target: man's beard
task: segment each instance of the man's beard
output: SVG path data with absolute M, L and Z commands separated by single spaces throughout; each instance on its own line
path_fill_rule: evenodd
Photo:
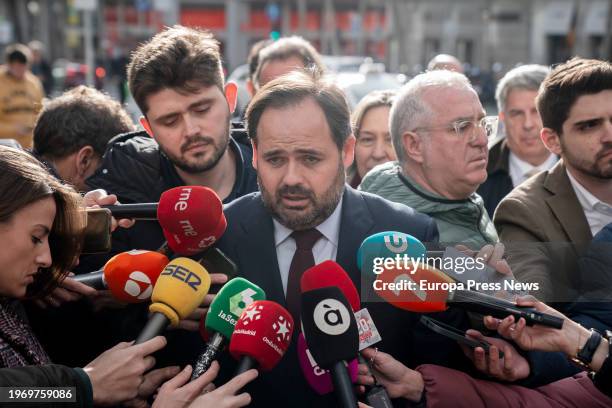
M 198 135 L 188 137 L 180 148 L 180 157 L 172 154 L 160 146 L 161 149 L 175 166 L 185 172 L 191 174 L 196 174 L 208 171 L 216 166 L 223 156 L 229 144 L 229 122 L 223 133 L 224 137 L 217 143 L 214 138 L 208 136 Z M 214 149 L 208 159 L 204 160 L 197 155 L 195 159 L 188 160 L 183 156 L 189 148 L 195 144 L 205 143 Z
M 608 156 L 607 161 L 602 161 L 603 156 L 610 153 L 612 150 L 612 143 L 608 143 L 604 144 L 600 151 L 596 154 L 593 162 L 579 158 L 574 156 L 572 151 L 565 146 L 562 141 L 561 146 L 565 161 L 578 170 L 594 178 L 606 180 L 612 179 L 612 156 Z
M 300 185 L 291 186 L 283 184 L 279 188 L 274 196 L 268 189 L 267 191 L 258 173 L 258 182 L 264 205 L 272 215 L 276 219 L 283 225 L 288 228 L 295 231 L 313 228 L 325 221 L 333 212 L 336 208 L 340 200 L 344 190 L 345 176 L 345 171 L 341 161 L 337 174 L 333 184 L 319 198 L 315 197 L 314 192 Z M 282 201 L 282 197 L 287 194 L 298 195 L 307 198 L 311 204 L 311 208 L 307 213 L 295 214 L 293 210 L 284 208 Z

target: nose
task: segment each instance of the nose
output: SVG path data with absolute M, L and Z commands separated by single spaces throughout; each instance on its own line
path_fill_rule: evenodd
M 473 132 L 469 141 L 470 144 L 474 146 L 483 146 L 481 145 L 487 146 L 488 142 L 487 132 L 485 128 L 481 126 L 476 126 L 475 130 Z
M 304 180 L 303 175 L 303 169 L 296 160 L 289 160 L 287 166 L 285 166 L 285 172 L 283 178 L 283 183 L 287 185 L 292 186 L 302 184 Z
M 523 127 L 528 130 L 533 128 L 535 126 L 536 120 L 536 119 L 533 112 L 527 111 L 525 115 L 525 120 L 523 124 Z M 534 113 L 537 114 L 537 113 L 538 112 Z
M 387 158 L 387 145 L 384 139 L 377 139 L 377 140 L 371 155 L 374 160 L 378 161 L 383 160 Z
M 606 122 L 606 126 L 604 128 L 604 132 L 602 132 L 602 142 L 607 143 L 612 142 L 612 118 Z
M 200 128 L 198 120 L 190 115 L 188 112 L 187 114 L 185 114 L 183 119 L 185 124 L 185 128 L 186 136 L 191 136 L 199 134 L 201 129 Z
M 43 268 L 47 268 L 51 266 L 52 262 L 52 258 L 48 240 L 45 240 L 41 247 L 36 255 L 35 261 L 39 266 Z

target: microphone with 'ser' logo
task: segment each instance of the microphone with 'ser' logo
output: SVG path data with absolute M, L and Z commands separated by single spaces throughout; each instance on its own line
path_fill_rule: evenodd
M 341 406 L 354 408 L 357 404 L 352 385 L 346 365 L 346 361 L 352 360 L 357 356 L 359 348 L 359 335 L 356 321 L 349 302 L 338 287 L 324 287 L 302 293 L 301 304 L 303 333 L 313 358 L 321 368 L 330 370 L 335 392 Z

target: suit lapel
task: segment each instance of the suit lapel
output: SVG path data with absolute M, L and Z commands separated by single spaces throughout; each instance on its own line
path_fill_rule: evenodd
M 544 187 L 550 191 L 553 195 L 545 200 L 562 226 L 570 241 L 574 243 L 583 243 L 588 242 L 592 239 L 592 235 L 582 207 L 580 204 L 566 172 L 566 169 L 561 159 L 551 170 L 544 183 Z
M 336 262 L 342 266 L 347 272 L 353 281 L 359 286 L 361 280 L 359 271 L 356 264 L 357 251 L 364 238 L 368 236 L 374 226 L 373 219 L 368 208 L 360 194 L 347 185 L 344 192 L 341 217 L 338 249 L 336 258 Z
M 286 307 L 285 298 L 277 259 L 272 218 L 264 206 L 259 194 L 254 197 L 246 217 L 242 218 L 241 225 L 246 236 L 244 240 L 235 244 L 235 251 L 240 254 L 239 258 L 248 260 L 241 274 L 247 279 L 257 283 L 265 289 L 267 300 L 272 300 Z

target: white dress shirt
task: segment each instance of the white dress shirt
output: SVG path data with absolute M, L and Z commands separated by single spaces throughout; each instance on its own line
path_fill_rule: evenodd
M 583 209 L 586 218 L 593 236 L 599 232 L 603 227 L 612 222 L 612 205 L 606 203 L 600 200 L 591 193 L 575 179 L 567 169 L 565 169 L 578 199 Z
M 312 251 L 316 265 L 326 260 L 335 260 L 337 254 L 340 226 L 342 202 L 342 197 L 336 208 L 328 218 L 315 228 L 323 235 L 315 244 Z M 286 227 L 273 218 L 275 243 L 278 263 L 280 273 L 284 292 L 286 294 L 289 271 L 292 260 L 297 247 L 295 241 L 291 236 L 293 230 Z
M 534 174 L 548 170 L 554 166 L 557 160 L 557 156 L 551 153 L 547 159 L 543 163 L 538 166 L 532 166 L 529 162 L 524 161 L 510 151 L 509 156 L 509 172 L 514 187 L 516 187 Z

